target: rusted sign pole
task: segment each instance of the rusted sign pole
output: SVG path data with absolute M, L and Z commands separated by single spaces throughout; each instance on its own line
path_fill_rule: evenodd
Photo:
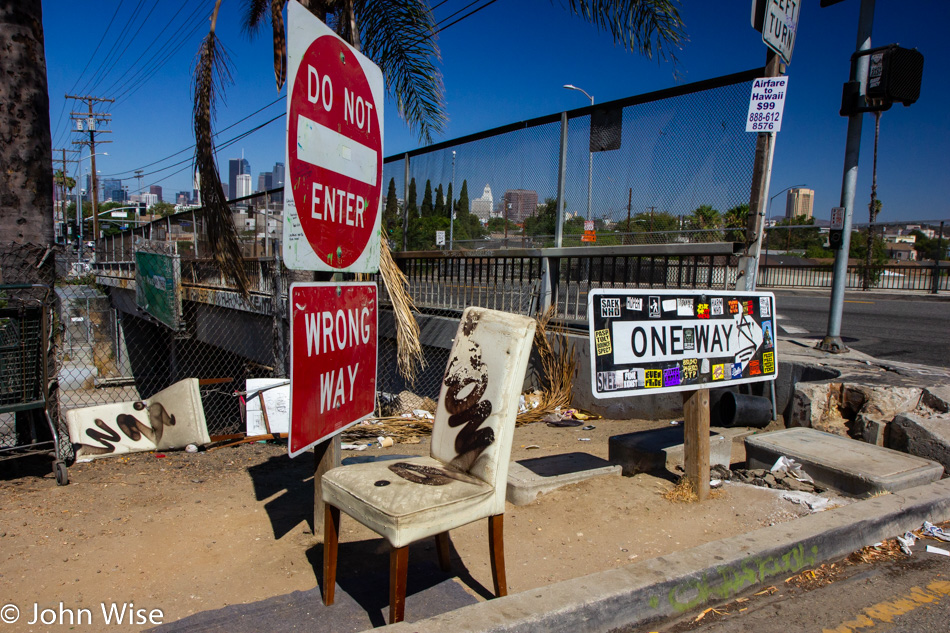
M 686 475 L 700 502 L 709 497 L 710 467 L 710 422 L 709 389 L 704 388 L 692 391 L 682 392 L 684 415 L 684 467 Z
M 322 496 L 322 477 L 328 470 L 341 465 L 341 436 L 339 434 L 313 447 L 315 469 L 314 474 L 314 503 L 313 534 L 322 538 L 324 531 L 325 508 Z M 707 452 L 708 450 L 708 438 L 707 440 Z

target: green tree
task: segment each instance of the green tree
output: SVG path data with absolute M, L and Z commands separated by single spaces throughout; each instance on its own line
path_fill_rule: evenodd
M 768 229 L 766 239 L 769 250 L 798 251 L 807 254 L 810 248 L 817 256 L 817 249 L 824 249 L 825 236 L 821 234 L 820 228 L 816 226 L 814 218 L 802 215 L 791 218 L 785 218 L 777 222 L 774 227 Z
M 545 246 L 549 243 L 553 245 L 553 238 L 556 232 L 557 201 L 553 198 L 548 197 L 543 204 L 539 206 L 534 214 L 524 219 L 524 231 L 526 235 L 535 236 L 548 236 L 551 238 L 545 241 Z
M 399 215 L 398 200 L 394 178 L 390 179 L 383 216 L 383 229 L 390 240 L 394 239 L 394 234 L 397 227 L 401 228 L 401 223 Z
M 434 215 L 440 217 L 444 215 L 447 217 L 448 215 L 445 208 L 445 200 L 442 186 L 443 185 L 439 184 L 436 191 L 436 195 L 434 209 Z
M 459 196 L 456 207 L 457 214 L 469 213 L 469 197 L 468 193 L 467 180 L 463 180 L 462 186 L 460 190 Z
M 931 238 L 918 229 L 914 229 L 910 234 L 915 237 L 914 245 L 914 249 L 917 253 L 918 260 L 933 260 L 937 259 L 938 252 L 941 247 L 946 251 L 948 243 L 947 239 L 940 240 L 937 237 Z M 941 254 L 940 259 L 946 259 L 946 252 Z
M 415 178 L 411 178 L 409 187 L 407 205 L 407 212 L 410 218 L 418 217 L 419 213 L 417 205 L 417 190 Z
M 420 211 L 422 217 L 431 217 L 434 215 L 433 200 L 433 194 L 430 180 L 427 179 Z
M 748 203 L 743 203 L 727 210 L 723 219 L 725 228 L 732 229 L 726 232 L 726 240 L 734 242 L 741 242 L 745 240 L 745 231 L 748 222 L 749 208 Z
M 159 215 L 162 217 L 166 217 L 175 213 L 175 205 L 168 202 L 162 201 L 153 205 L 149 208 L 149 212 L 153 214 Z
M 454 208 L 453 204 L 453 186 L 450 182 L 447 187 L 447 191 L 445 201 L 445 212 L 448 216 Z

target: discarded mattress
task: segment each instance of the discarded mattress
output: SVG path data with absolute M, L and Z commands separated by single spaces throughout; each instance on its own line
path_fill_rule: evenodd
M 137 452 L 182 448 L 190 444 L 202 444 L 210 442 L 197 379 L 184 379 L 142 401 L 109 404 L 71 410 L 66 413 L 68 431 L 77 459 L 111 456 Z

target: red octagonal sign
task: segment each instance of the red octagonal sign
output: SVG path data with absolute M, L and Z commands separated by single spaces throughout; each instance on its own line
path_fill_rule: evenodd
M 383 166 L 380 93 L 374 94 L 374 83 L 382 83 L 381 71 L 303 9 L 307 29 L 291 26 L 289 38 L 317 37 L 308 44 L 296 42 L 290 48 L 292 77 L 288 113 L 288 176 L 286 188 L 290 190 L 296 218 L 306 243 L 290 228 L 295 222 L 285 222 L 284 254 L 288 266 L 299 269 L 374 272 L 378 267 L 378 235 Z

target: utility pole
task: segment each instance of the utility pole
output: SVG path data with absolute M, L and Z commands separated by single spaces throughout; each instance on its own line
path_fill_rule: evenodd
M 66 216 L 66 189 L 67 167 L 67 163 L 79 161 L 66 159 L 66 148 L 52 150 L 55 152 L 61 152 L 62 156 L 61 160 L 62 164 L 62 178 L 60 184 L 60 206 L 62 222 L 63 239 L 64 243 L 68 243 L 67 236 L 67 231 L 66 227 L 68 223 Z
M 100 112 L 94 112 L 93 103 L 107 102 L 112 103 L 115 99 L 90 96 L 77 96 L 65 94 L 65 98 L 78 100 L 86 103 L 88 107 L 88 112 L 71 112 L 71 118 L 77 122 L 77 131 L 82 131 L 82 123 L 84 119 L 88 128 L 89 140 L 73 141 L 73 144 L 90 146 L 91 178 L 90 184 L 92 206 L 93 228 L 93 243 L 97 241 L 99 236 L 98 225 L 98 188 L 95 157 L 96 133 L 99 122 L 109 122 L 111 114 Z M 100 144 L 112 142 L 99 140 Z M 101 130 L 102 133 L 112 133 L 107 130 Z
M 763 238 L 766 201 L 768 197 L 775 140 L 775 132 L 758 132 L 757 137 L 745 241 L 743 252 L 739 259 L 739 276 L 736 282 L 736 289 L 750 291 L 755 290 L 759 259 Z M 765 77 L 778 77 L 781 73 L 781 58 L 773 50 L 768 50 Z
M 143 171 L 142 169 L 138 169 L 134 171 L 135 177 L 138 181 L 138 194 L 141 195 L 143 191 L 142 187 Z
M 835 353 L 848 352 L 847 348 L 840 336 L 853 213 L 859 158 L 863 118 L 863 112 L 851 112 L 848 118 L 847 135 L 840 206 L 845 208 L 841 245 L 835 257 L 829 318 L 826 334 L 816 348 L 823 351 Z M 875 0 L 862 0 L 860 7 L 856 53 L 870 49 L 875 4 Z M 863 102 L 866 91 L 866 82 L 869 65 L 869 56 L 861 55 L 856 58 L 851 65 L 850 81 L 858 83 L 858 100 Z

